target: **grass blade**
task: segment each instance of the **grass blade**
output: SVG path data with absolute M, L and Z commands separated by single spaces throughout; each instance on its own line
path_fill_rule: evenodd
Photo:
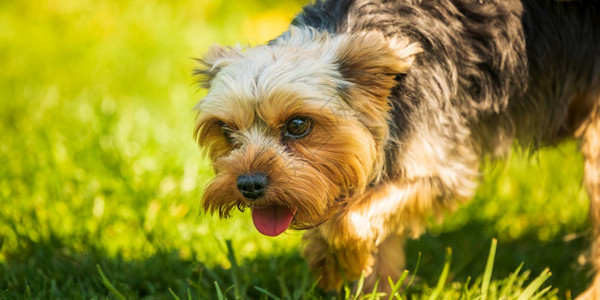
M 227 254 L 228 260 L 230 261 L 231 265 L 231 276 L 233 283 L 234 293 L 235 299 L 241 299 L 240 283 L 238 279 L 239 273 L 240 275 L 239 269 L 233 248 L 231 240 L 226 240 Z
M 406 287 L 408 289 L 412 284 L 417 274 L 420 264 L 422 256 L 422 254 L 420 251 L 418 254 L 417 262 L 415 268 L 415 270 L 411 278 Z
M 468 300 L 469 300 L 473 297 L 471 297 L 472 292 L 469 288 L 470 283 L 472 279 L 469 275 L 463 285 L 461 299 Z
M 175 294 L 171 288 L 168 289 L 168 290 L 175 300 L 180 300 L 180 298 Z
M 493 268 L 496 251 L 497 244 L 497 240 L 496 239 L 492 239 L 492 241 L 485 269 L 481 288 L 482 300 L 486 300 L 491 279 Z
M 377 292 L 379 280 L 380 279 L 376 280 L 373 290 L 371 292 L 371 296 L 370 294 L 369 300 L 375 300 L 380 298 Z
M 262 293 L 275 300 L 279 300 L 282 299 L 278 297 L 268 291 L 267 290 L 257 286 L 254 287 L 254 288 Z
M 402 284 L 408 275 L 408 270 L 404 270 L 403 273 L 396 283 L 394 284 L 393 279 L 392 281 L 391 277 L 388 277 L 388 282 L 390 285 L 391 289 L 390 294 L 388 300 L 392 300 L 394 296 L 398 291 L 401 288 Z
M 500 298 L 504 298 L 508 297 L 509 292 L 511 291 L 513 286 L 519 275 L 519 271 L 520 273 L 524 263 L 521 263 L 513 273 L 511 273 L 509 279 L 508 277 L 508 281 L 500 293 Z
M 354 296 L 353 300 L 357 300 L 358 299 L 361 292 L 364 284 L 365 275 L 364 271 L 363 271 L 359 280 L 357 284 L 356 293 Z
M 548 286 L 539 292 L 534 295 L 530 300 L 535 300 L 539 299 L 547 293 L 552 287 L 553 286 Z
M 303 276 L 300 284 L 299 287 L 294 290 L 292 296 L 292 300 L 304 299 L 308 299 L 309 295 L 310 293 L 310 295 L 314 294 L 314 285 L 309 289 L 307 289 L 308 286 L 310 282 L 313 282 L 311 277 L 310 277 L 308 272 L 305 272 Z M 307 298 L 302 298 L 303 294 Z M 313 283 L 316 284 L 316 282 Z
M 443 269 L 435 289 L 432 293 L 429 298 L 431 300 L 436 300 L 442 291 L 447 279 L 449 272 L 452 253 L 452 249 L 451 248 L 447 248 L 446 253 L 446 257 Z
M 101 278 L 101 280 L 103 284 L 117 299 L 121 300 L 125 300 L 127 298 L 115 288 L 105 275 L 100 266 L 100 265 L 97 264 L 97 269 Z
M 548 268 L 545 268 L 539 276 L 530 283 L 521 294 L 517 300 L 526 300 L 531 299 L 533 295 L 540 287 L 551 275 L 551 273 Z
M 223 295 L 221 291 L 221 289 L 217 281 L 214 281 L 214 284 L 216 289 L 217 295 L 217 299 L 220 300 L 224 300 L 226 299 Z
M 281 297 L 284 299 L 289 299 L 291 298 L 290 293 L 286 285 L 285 279 L 281 276 L 278 276 L 277 279 L 281 292 Z
M 510 276 L 508 281 L 502 290 L 500 294 L 500 298 L 502 299 L 506 299 L 509 295 L 509 291 L 511 291 L 514 284 L 518 276 L 518 275 L 524 264 L 525 263 L 521 263 L 518 267 Z

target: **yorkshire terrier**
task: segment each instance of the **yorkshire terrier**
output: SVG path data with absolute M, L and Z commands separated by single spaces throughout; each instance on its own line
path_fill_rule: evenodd
M 398 279 L 404 267 L 403 242 L 406 237 L 418 237 L 424 230 L 428 216 L 437 215 L 472 197 L 480 176 L 479 168 L 482 157 L 505 157 L 515 142 L 534 149 L 574 136 L 580 141 L 585 163 L 584 184 L 590 197 L 590 215 L 593 228 L 592 263 L 600 269 L 600 6 L 598 1 L 506 0 L 319 0 L 303 9 L 285 32 L 265 45 L 245 48 L 213 46 L 200 62 L 196 72 L 208 93 L 199 103 L 195 137 L 213 162 L 216 177 L 207 185 L 202 202 L 203 209 L 228 218 L 233 209 L 250 208 L 255 228 L 263 234 L 274 237 L 289 229 L 305 229 L 303 254 L 312 270 L 321 277 L 319 285 L 326 290 L 339 289 L 343 276 L 351 281 L 366 273 L 366 285 L 372 287 L 378 278 Z M 600 278 L 598 274 L 580 299 L 600 299 Z

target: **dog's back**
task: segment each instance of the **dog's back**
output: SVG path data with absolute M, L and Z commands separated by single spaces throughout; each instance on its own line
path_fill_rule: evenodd
M 463 113 L 476 112 L 472 121 L 474 137 L 482 144 L 483 151 L 501 154 L 506 152 L 514 137 L 524 145 L 537 147 L 554 143 L 574 133 L 592 107 L 600 85 L 600 1 L 562 1 L 558 0 L 494 1 L 388 1 L 384 3 L 379 1 L 344 0 L 319 2 L 305 8 L 294 20 L 293 25 L 309 26 L 334 33 L 353 32 L 364 30 L 383 30 L 387 36 L 408 35 L 427 47 L 438 49 L 424 49 L 437 57 L 421 59 L 423 65 L 431 64 L 432 60 L 448 60 L 459 71 L 457 85 L 464 84 L 466 88 L 454 90 L 470 94 L 466 97 L 456 94 L 454 98 L 466 98 L 474 103 L 470 106 L 463 100 L 456 101 Z M 399 93 L 411 93 L 400 80 L 395 98 L 396 104 L 395 119 L 400 123 L 406 123 L 407 113 L 414 108 L 414 103 L 408 104 L 400 99 L 407 97 Z M 423 11 L 445 21 L 450 29 L 455 28 L 456 32 L 450 32 L 447 37 L 424 22 Z M 488 88 L 497 85 L 488 95 L 481 92 L 482 87 Z M 521 35 L 524 40 L 523 46 L 518 39 L 510 40 Z M 479 57 L 472 58 L 472 52 L 478 52 Z M 463 61 L 474 60 L 470 66 Z M 443 48 L 455 48 L 455 54 L 450 50 Z
M 526 39 L 527 58 L 529 70 L 529 81 L 526 97 L 513 100 L 510 106 L 514 116 L 519 116 L 517 128 L 526 129 L 517 131 L 517 137 L 524 141 L 535 141 L 541 145 L 554 143 L 575 132 L 599 100 L 600 86 L 600 1 L 546 1 L 532 0 L 524 2 L 523 27 Z

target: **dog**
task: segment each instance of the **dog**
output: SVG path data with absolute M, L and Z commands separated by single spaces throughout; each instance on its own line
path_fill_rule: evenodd
M 325 290 L 337 290 L 345 279 L 354 280 L 366 273 L 365 286 L 373 287 L 377 278 L 399 279 L 405 262 L 402 246 L 404 239 L 418 237 L 424 230 L 428 217 L 448 211 L 472 197 L 479 180 L 481 158 L 505 158 L 515 143 L 534 150 L 570 137 L 578 138 L 585 162 L 583 181 L 589 195 L 593 235 L 591 260 L 596 270 L 600 267 L 600 6 L 598 1 L 514 0 L 318 0 L 298 13 L 287 31 L 266 44 L 253 47 L 211 47 L 194 72 L 208 93 L 198 104 L 194 136 L 213 163 L 216 176 L 207 186 L 202 199 L 202 210 L 226 218 L 233 210 L 249 208 L 257 231 L 274 237 L 289 229 L 305 229 L 302 253 L 311 269 L 320 277 L 319 285 Z M 596 275 L 588 290 L 579 299 L 600 299 L 600 275 Z

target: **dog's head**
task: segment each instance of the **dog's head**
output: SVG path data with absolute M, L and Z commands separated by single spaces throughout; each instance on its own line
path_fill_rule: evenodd
M 407 72 L 418 47 L 403 41 L 390 41 L 378 33 L 345 34 L 337 35 L 292 27 L 288 32 L 267 45 L 244 49 L 214 46 L 200 62 L 200 66 L 196 71 L 203 86 L 209 89 L 207 96 L 196 106 L 199 112 L 194 136 L 212 160 L 216 175 L 205 190 L 202 206 L 206 212 L 218 212 L 220 217 L 229 217 L 231 209 L 251 207 L 254 224 L 262 234 L 277 236 L 289 227 L 297 229 L 314 227 L 324 221 L 349 197 L 362 191 L 380 176 L 384 158 L 383 147 L 388 137 L 389 95 L 398 74 Z

